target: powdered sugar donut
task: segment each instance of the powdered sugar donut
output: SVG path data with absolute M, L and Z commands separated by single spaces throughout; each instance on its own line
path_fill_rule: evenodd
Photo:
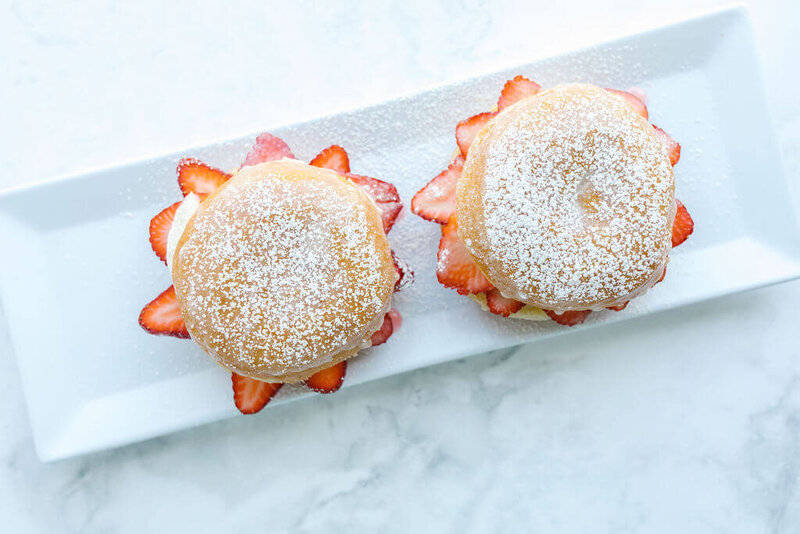
M 675 209 L 673 172 L 670 159 L 654 128 L 620 97 L 596 86 L 574 84 L 555 87 L 520 101 L 496 115 L 478 135 L 469 150 L 456 190 L 456 209 L 459 235 L 478 266 L 503 296 L 559 313 L 571 310 L 594 310 L 619 305 L 643 293 L 660 279 L 668 262 Z
M 235 373 L 266 381 L 297 382 L 356 353 L 359 349 L 370 345 L 370 336 L 380 328 L 390 305 L 397 276 L 379 210 L 360 187 L 336 172 L 285 159 L 243 168 L 200 204 L 179 239 L 171 263 L 175 291 L 188 332 L 217 362 Z

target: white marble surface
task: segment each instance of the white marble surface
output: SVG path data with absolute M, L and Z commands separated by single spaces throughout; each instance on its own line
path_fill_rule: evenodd
M 4 532 L 140 533 L 145 532 L 434 532 L 796 532 L 800 530 L 800 338 L 796 315 L 800 286 L 797 282 L 523 348 L 436 367 L 266 412 L 263 416 L 235 419 L 113 451 L 45 465 L 35 458 L 15 363 L 0 320 L 0 528 Z M 0 101 L 4 102 L 0 135 L 0 187 L 131 160 L 360 105 L 686 17 L 720 4 L 712 0 L 571 2 L 536 7 L 520 2 L 420 1 L 339 4 L 306 2 L 200 4 L 173 2 L 48 4 L 43 2 L 0 2 Z M 796 193 L 800 167 L 800 133 L 798 9 L 790 1 L 755 1 L 751 7 L 764 63 L 768 93 L 788 177 Z

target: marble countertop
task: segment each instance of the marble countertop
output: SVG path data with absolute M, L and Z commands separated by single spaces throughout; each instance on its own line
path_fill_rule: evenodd
M 0 530 L 11 532 L 139 533 L 144 532 L 472 532 L 797 532 L 800 528 L 800 341 L 796 309 L 800 300 L 800 281 L 515 349 L 434 367 L 273 410 L 259 417 L 237 418 L 116 450 L 48 464 L 36 460 L 16 366 L 0 315 Z M 259 3 L 97 2 L 52 6 L 45 2 L 0 1 L 0 98 L 4 103 L 0 150 L 0 188 L 116 163 L 257 131 L 263 127 L 351 108 L 705 12 L 722 3 L 713 0 L 560 2 L 534 7 L 524 0 L 502 2 L 414 0 L 401 2 L 329 3 L 304 1 Z M 794 66 L 800 54 L 796 25 L 800 9 L 786 1 L 769 0 L 750 5 L 762 57 L 771 109 L 795 202 L 800 172 L 800 75 Z

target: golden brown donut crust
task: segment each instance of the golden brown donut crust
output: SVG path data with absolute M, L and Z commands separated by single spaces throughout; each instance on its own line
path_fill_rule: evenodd
M 460 235 L 477 264 L 503 295 L 540 308 L 558 311 L 597 309 L 620 304 L 646 291 L 661 277 L 671 250 L 671 227 L 675 212 L 673 172 L 668 156 L 650 124 L 633 111 L 622 98 L 596 86 L 574 84 L 555 87 L 523 100 L 501 112 L 480 132 L 471 146 L 456 191 L 456 212 Z
M 388 310 L 397 277 L 378 208 L 359 187 L 335 172 L 291 160 L 280 160 L 243 168 L 200 205 L 181 236 L 172 262 L 172 277 L 183 317 L 193 340 L 200 344 L 219 364 L 235 373 L 266 381 L 299 382 L 319 370 L 350 357 L 369 344 L 371 335 L 379 329 Z

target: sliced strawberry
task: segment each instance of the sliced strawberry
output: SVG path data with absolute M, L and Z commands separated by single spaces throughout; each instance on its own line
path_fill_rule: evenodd
M 337 391 L 341 386 L 346 375 L 347 361 L 342 361 L 337 364 L 317 372 L 307 379 L 305 383 L 307 387 L 317 392 L 325 394 Z
M 213 193 L 216 189 L 228 180 L 232 176 L 219 169 L 211 167 L 204 163 L 193 158 L 184 158 L 179 163 L 177 169 L 179 187 L 185 196 L 190 193 L 194 193 L 200 195 L 205 195 Z
M 457 181 L 463 171 L 464 155 L 458 155 L 449 166 L 432 180 L 411 199 L 411 211 L 424 219 L 442 224 L 447 223 L 455 209 L 455 195 Z
M 393 250 L 391 253 L 395 270 L 398 274 L 398 278 L 396 282 L 394 291 L 396 292 L 402 290 L 413 282 L 414 277 L 414 273 L 407 262 L 397 256 Z
M 439 246 L 437 268 L 437 279 L 446 287 L 454 289 L 460 294 L 473 294 L 487 292 L 495 288 L 479 268 L 470 255 L 457 232 L 457 222 L 454 216 L 447 225 L 442 226 L 442 235 Z
M 646 106 L 644 102 L 637 96 L 632 93 L 615 89 L 610 89 L 609 87 L 608 91 L 618 95 L 624 98 L 629 105 L 640 115 L 645 119 L 649 119 L 649 114 Z
M 139 318 L 139 322 L 140 326 L 150 333 L 157 335 L 168 335 L 181 338 L 189 338 L 189 333 L 183 320 L 177 298 L 175 293 L 174 286 L 171 286 L 159 295 L 142 309 Z
M 258 412 L 265 407 L 283 385 L 282 383 L 271 383 L 232 373 L 232 385 L 235 405 L 242 414 L 253 414 Z
M 541 87 L 540 85 L 520 75 L 519 75 L 507 81 L 502 90 L 497 103 L 497 110 L 501 111 L 505 108 L 527 97 L 534 95 L 540 91 Z
M 477 135 L 497 113 L 495 112 L 485 112 L 473 116 L 458 123 L 456 130 L 456 140 L 462 155 L 466 156 L 470 146 Z
M 693 219 L 681 201 L 676 199 L 677 206 L 677 210 L 673 224 L 672 231 L 672 246 L 675 247 L 683 243 L 693 233 L 694 225 Z
M 494 288 L 486 293 L 486 302 L 489 309 L 492 313 L 506 317 L 521 310 L 525 305 L 524 303 L 516 300 L 504 297 L 498 289 Z
M 372 334 L 371 341 L 371 346 L 374 347 L 382 344 L 393 334 L 394 326 L 390 314 L 386 313 L 382 324 L 379 330 Z
M 330 169 L 342 173 L 346 173 L 350 172 L 349 157 L 345 149 L 337 145 L 332 145 L 322 151 L 310 161 L 310 165 Z
M 544 310 L 545 312 L 551 319 L 559 324 L 567 326 L 574 326 L 583 323 L 591 312 L 590 310 L 572 311 L 567 311 L 561 314 L 558 314 L 550 310 Z
M 373 200 L 381 211 L 385 233 L 388 233 L 396 221 L 402 210 L 403 205 L 396 188 L 393 184 L 369 177 L 345 172 L 345 176 L 365 191 Z
M 247 155 L 242 166 L 250 166 L 265 162 L 286 158 L 295 158 L 287 144 L 281 139 L 268 133 L 262 133 L 256 138 L 256 142 L 253 147 Z
M 659 139 L 666 149 L 671 163 L 674 166 L 679 161 L 681 152 L 681 145 L 676 141 L 663 130 L 657 126 L 653 125 Z
M 631 301 L 626 301 L 623 303 L 615 306 L 611 306 L 607 307 L 607 309 L 615 311 L 621 311 L 625 309 L 629 303 Z
M 159 213 L 151 220 L 149 228 L 149 239 L 153 250 L 160 259 L 166 263 L 166 257 L 168 234 L 172 226 L 175 213 L 182 202 L 176 202 Z
M 402 318 L 401 313 L 392 307 L 387 314 L 390 318 L 392 322 L 393 327 L 393 331 L 397 331 L 401 327 L 402 323 Z

